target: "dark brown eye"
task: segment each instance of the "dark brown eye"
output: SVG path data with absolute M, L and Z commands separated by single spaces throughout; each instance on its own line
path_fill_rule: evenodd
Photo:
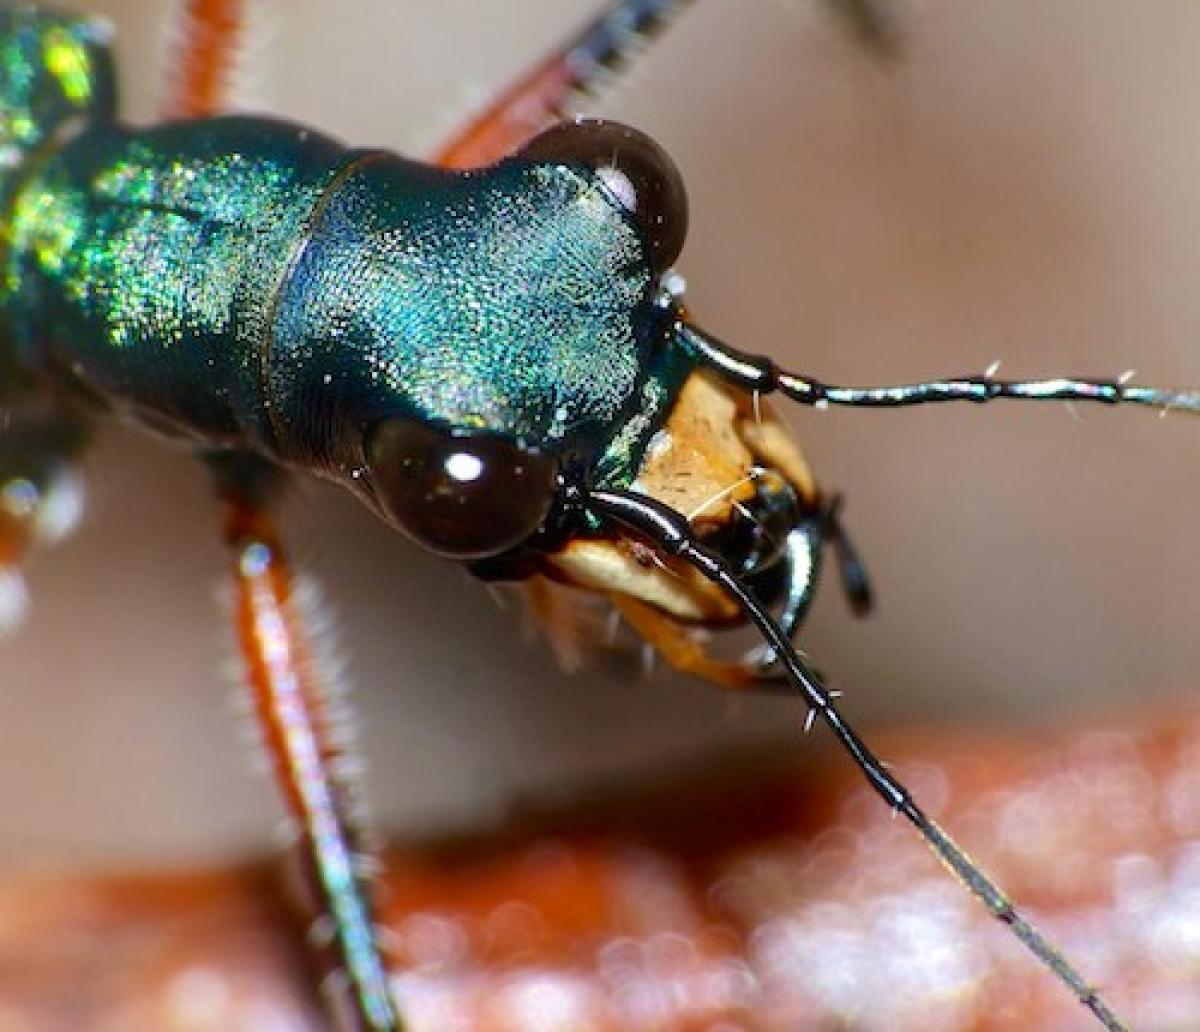
M 688 210 L 686 191 L 679 171 L 665 151 L 647 135 L 625 125 L 605 120 L 580 120 L 555 125 L 532 139 L 520 152 L 522 157 L 538 161 L 585 165 L 594 169 L 609 191 L 639 224 L 656 271 L 661 272 L 670 267 L 682 249 L 687 230 Z
M 492 557 L 509 550 L 531 536 L 545 519 L 555 494 L 558 470 L 556 460 L 494 435 L 460 436 L 410 419 L 387 419 L 373 427 L 366 442 L 366 459 L 379 500 L 398 527 L 417 544 L 447 558 L 466 560 Z

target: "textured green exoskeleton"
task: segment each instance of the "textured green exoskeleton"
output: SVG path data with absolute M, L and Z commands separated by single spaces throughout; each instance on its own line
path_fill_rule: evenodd
M 0 8 L 0 260 L 8 260 L 7 217 L 26 171 L 73 129 L 88 122 L 113 118 L 115 99 L 115 76 L 106 43 L 108 33 L 104 24 L 22 8 Z M 7 324 L 0 325 L 0 488 L 15 483 L 21 505 L 7 514 L 20 520 L 34 517 L 30 499 L 43 496 L 84 441 L 84 430 L 79 418 L 46 394 Z M 4 280 L 0 289 L 7 297 L 7 275 Z
M 318 133 L 278 121 L 241 116 L 131 130 L 113 119 L 111 68 L 92 41 L 76 55 L 77 88 L 93 100 L 72 110 L 43 98 L 48 83 L 63 85 L 46 72 L 14 104 L 40 125 L 5 180 L 1 309 L 8 361 L 76 384 L 123 413 L 209 448 L 250 448 L 276 461 L 311 469 L 353 485 L 363 474 L 363 433 L 380 419 L 401 416 L 466 432 L 495 432 L 593 471 L 599 482 L 629 483 L 643 449 L 687 371 L 679 349 L 664 347 L 675 312 L 661 301 L 638 229 L 598 178 L 586 169 L 514 159 L 474 173 L 446 172 L 376 151 L 348 150 Z M 44 61 L 50 36 L 89 39 L 83 23 L 9 14 L 7 50 L 19 49 L 30 69 L 36 46 L 12 43 L 12 34 L 42 40 Z

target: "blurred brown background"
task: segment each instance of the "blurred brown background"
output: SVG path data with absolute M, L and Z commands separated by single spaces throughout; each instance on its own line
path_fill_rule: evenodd
M 674 154 L 690 185 L 694 222 L 682 264 L 697 320 L 727 338 L 835 381 L 881 382 L 979 370 L 999 358 L 1008 376 L 1138 369 L 1143 382 L 1200 385 L 1200 9 L 1190 2 L 930 0 L 892 5 L 906 46 L 901 63 L 875 65 L 812 3 L 702 0 L 596 110 L 646 128 Z M 1200 686 L 1196 586 L 1200 573 L 1200 423 L 1142 412 L 1070 411 L 1059 405 L 887 413 L 795 411 L 793 423 L 827 485 L 848 492 L 847 520 L 871 566 L 881 605 L 871 621 L 853 623 L 830 582 L 803 643 L 846 694 L 845 709 L 865 726 L 900 721 L 1042 722 L 1073 713 L 1187 698 Z M 90 517 L 75 539 L 38 557 L 32 572 L 35 608 L 26 630 L 4 645 L 0 727 L 0 863 L 26 865 L 209 859 L 264 847 L 277 820 L 274 800 L 229 712 L 230 678 L 216 672 L 227 652 L 215 593 L 224 564 L 204 478 L 188 459 L 124 430 L 106 429 L 89 467 Z M 499 818 L 509 807 L 750 744 L 768 750 L 819 748 L 797 737 L 801 711 L 787 700 L 731 700 L 663 672 L 644 683 L 634 650 L 563 676 L 544 647 L 523 645 L 519 619 L 455 569 L 417 553 L 337 492 L 302 484 L 287 509 L 296 553 L 327 589 L 358 690 L 375 807 L 388 827 L 410 834 Z M 579 22 L 591 0 L 359 0 L 341 3 L 264 2 L 252 87 L 262 106 L 361 143 L 426 153 L 463 114 Z M 117 24 L 127 112 L 136 119 L 152 113 L 163 3 L 96 2 Z

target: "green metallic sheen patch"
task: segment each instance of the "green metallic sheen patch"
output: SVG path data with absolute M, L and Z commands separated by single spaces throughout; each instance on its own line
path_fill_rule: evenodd
M 62 94 L 69 104 L 78 109 L 86 109 L 93 96 L 94 77 L 87 43 L 81 40 L 67 28 L 55 25 L 47 31 L 44 42 L 43 59 L 45 68 L 59 85 Z
M 15 167 L 21 153 L 36 147 L 70 117 L 110 118 L 115 110 L 115 76 L 107 45 L 108 31 L 102 22 L 19 7 L 0 9 L 0 159 Z
M 30 156 L 72 119 L 112 118 L 115 107 L 115 75 L 107 44 L 108 33 L 102 22 L 55 14 L 25 6 L 0 8 L 0 257 L 11 250 L 14 234 L 27 234 L 35 222 L 55 227 L 38 241 L 47 264 L 61 263 L 74 242 L 71 219 L 55 198 L 42 192 L 31 194 L 18 212 L 10 212 L 12 192 L 26 170 Z M 13 339 L 0 328 L 0 394 L 22 378 Z M 8 267 L 0 271 L 0 289 L 12 289 Z M 20 220 L 20 227 L 14 227 L 13 220 Z
M 384 155 L 349 174 L 325 202 L 280 302 L 271 360 L 271 393 L 288 451 L 323 457 L 334 470 L 354 463 L 364 431 L 379 419 L 405 416 L 462 430 L 500 433 L 546 450 L 583 457 L 594 466 L 615 434 L 625 441 L 613 451 L 612 464 L 652 431 L 622 431 L 652 396 L 660 420 L 666 387 L 647 391 L 644 384 L 655 375 L 669 317 L 653 300 L 655 285 L 636 229 L 594 177 L 568 167 L 511 162 L 472 174 L 442 172 Z
M 12 255 L 28 252 L 34 256 L 39 266 L 52 276 L 63 273 L 76 250 L 82 231 L 83 218 L 81 199 L 78 194 L 61 188 L 52 178 L 35 181 L 29 188 L 18 193 L 9 215 L 6 231 L 5 252 Z M 5 270 L 5 291 L 11 293 L 20 287 L 19 263 L 9 262 Z
M 17 193 L 11 217 L 3 299 L 11 332 L 28 361 L 48 360 L 68 370 L 95 391 L 135 413 L 154 414 L 156 425 L 175 424 L 180 432 L 216 443 L 238 439 L 253 446 L 265 421 L 260 368 L 274 296 L 287 268 L 288 255 L 344 151 L 326 138 L 291 125 L 260 119 L 226 118 L 134 131 L 101 122 L 77 136 L 39 168 Z

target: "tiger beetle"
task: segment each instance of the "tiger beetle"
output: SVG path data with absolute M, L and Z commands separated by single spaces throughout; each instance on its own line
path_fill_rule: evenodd
M 400 1030 L 405 1001 L 393 999 L 374 924 L 370 872 L 338 731 L 309 658 L 313 648 L 270 510 L 283 474 L 297 470 L 339 483 L 415 544 L 488 580 L 525 582 L 542 600 L 554 581 L 605 595 L 633 628 L 676 667 L 729 687 L 788 687 L 827 725 L 889 808 L 911 822 L 941 861 L 1109 1029 L 1123 1026 L 1096 991 L 919 805 L 842 716 L 821 679 L 792 646 L 830 550 L 854 610 L 870 606 L 867 575 L 841 524 L 837 499 L 823 494 L 766 395 L 810 406 L 902 407 L 948 401 L 1063 400 L 1200 412 L 1200 394 L 1075 377 L 1013 382 L 986 374 L 888 387 L 834 387 L 725 344 L 690 320 L 673 267 L 687 235 L 687 201 L 681 177 L 663 150 L 641 132 L 608 121 L 566 119 L 572 101 L 683 5 L 679 0 L 630 0 L 612 5 L 456 136 L 430 164 L 344 146 L 312 129 L 262 117 L 215 117 L 239 24 L 238 4 L 194 0 L 181 46 L 172 120 L 144 130 L 120 123 L 107 33 L 99 23 L 26 5 L 0 9 L 0 573 L 11 596 L 27 551 L 63 530 L 72 471 L 94 415 L 106 412 L 192 448 L 213 469 L 233 571 L 238 639 L 254 704 L 296 837 L 331 1009 L 351 1028 Z M 714 659 L 690 631 L 751 623 L 763 645 L 739 663 Z

